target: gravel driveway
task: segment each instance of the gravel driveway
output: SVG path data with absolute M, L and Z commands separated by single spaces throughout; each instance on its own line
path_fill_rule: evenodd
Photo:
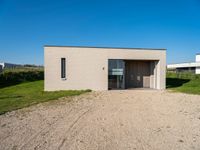
M 57 150 L 55 149 L 72 150 L 93 150 L 97 149 L 101 150 L 105 149 L 110 150 L 124 150 L 128 149 L 147 150 L 179 150 L 200 149 L 200 96 L 169 92 L 165 91 L 147 90 L 126 90 L 124 91 L 114 91 L 94 92 L 71 98 L 64 98 L 58 101 L 54 101 L 11 112 L 0 116 L 0 149 L 22 149 L 26 150 L 33 149 L 38 149 L 43 150 L 48 149 Z

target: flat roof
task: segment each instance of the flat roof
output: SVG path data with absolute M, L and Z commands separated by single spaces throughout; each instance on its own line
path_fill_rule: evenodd
M 156 49 L 152 48 L 135 48 L 121 47 L 103 47 L 89 46 L 65 46 L 51 45 L 44 45 L 44 47 L 66 47 L 81 48 L 95 48 L 110 49 L 132 49 L 147 50 L 162 50 L 166 51 L 166 49 L 164 48 L 154 48 Z
M 193 67 L 200 67 L 200 62 L 192 62 L 188 63 L 183 63 L 171 64 L 167 65 L 167 68 L 170 69 L 182 68 Z

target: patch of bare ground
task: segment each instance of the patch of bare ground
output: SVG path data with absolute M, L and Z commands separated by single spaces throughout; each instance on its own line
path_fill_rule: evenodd
M 178 93 L 173 93 L 165 91 L 147 90 L 125 90 L 123 91 L 113 91 L 93 92 L 70 98 L 64 98 L 60 100 L 41 104 L 4 114 L 0 116 L 0 149 L 4 150 L 9 149 L 22 149 L 26 150 L 33 149 L 47 150 L 45 149 L 75 150 L 79 149 L 86 150 L 102 149 L 115 150 L 117 149 L 122 150 L 130 149 L 145 150 L 178 150 L 190 149 L 199 150 L 200 148 L 200 96 L 196 95 L 190 95 Z

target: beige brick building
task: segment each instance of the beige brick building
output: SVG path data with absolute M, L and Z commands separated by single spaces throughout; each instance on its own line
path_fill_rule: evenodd
M 119 89 L 142 88 L 165 89 L 166 83 L 165 79 L 166 77 L 166 49 L 154 49 L 132 48 L 114 48 L 96 47 L 54 46 L 44 46 L 45 82 L 45 91 L 66 90 L 81 90 L 85 89 L 98 90 Z

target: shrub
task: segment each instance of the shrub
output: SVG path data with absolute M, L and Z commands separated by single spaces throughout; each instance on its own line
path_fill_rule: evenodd
M 188 72 L 184 72 L 180 73 L 182 72 L 179 73 L 167 72 L 167 78 L 171 78 L 186 79 L 200 79 L 200 75 L 198 74 L 196 74 Z
M 37 69 L 17 68 L 19 69 L 14 68 L 16 69 L 11 69 L 3 71 L 0 75 L 0 87 L 4 87 L 17 84 L 23 82 L 31 81 L 42 80 L 44 79 L 44 73 L 43 69 Z

